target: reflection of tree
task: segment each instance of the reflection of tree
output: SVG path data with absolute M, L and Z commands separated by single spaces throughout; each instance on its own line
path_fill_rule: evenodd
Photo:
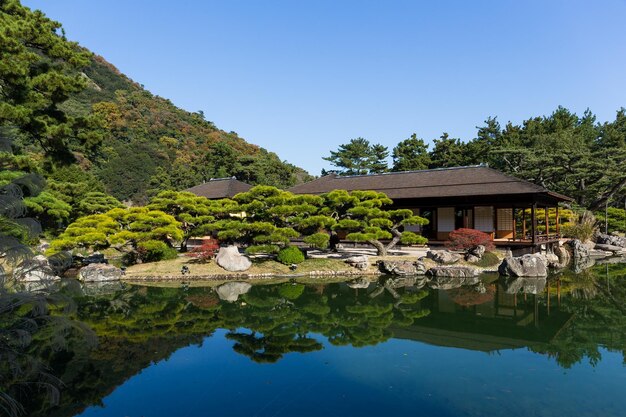
M 574 314 L 575 318 L 568 327 L 558 334 L 554 341 L 549 343 L 530 347 L 533 351 L 546 354 L 554 358 L 563 368 L 569 368 L 587 358 L 590 364 L 595 365 L 601 360 L 600 346 L 612 351 L 621 352 L 626 363 L 626 284 L 623 280 L 626 276 L 626 267 L 623 263 L 612 265 L 599 265 L 582 274 L 572 275 L 565 274 L 562 278 L 564 295 L 572 294 L 562 300 L 561 309 Z

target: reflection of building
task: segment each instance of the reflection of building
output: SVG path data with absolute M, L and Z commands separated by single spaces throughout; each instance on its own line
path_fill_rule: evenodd
M 539 294 L 507 293 L 502 284 L 489 284 L 493 291 L 493 297 L 479 304 L 455 302 L 454 297 L 458 294 L 453 290 L 432 290 L 428 298 L 423 301 L 423 307 L 431 309 L 430 315 L 415 321 L 411 327 L 393 328 L 395 338 L 415 340 L 435 345 L 461 348 L 488 352 L 504 349 L 512 349 L 552 341 L 567 324 L 572 315 L 559 310 L 557 306 L 550 305 L 550 299 L 543 292 Z
M 289 190 L 297 194 L 322 194 L 336 189 L 349 190 L 371 190 L 383 192 L 394 201 L 394 208 L 409 208 L 431 222 L 420 231 L 432 244 L 447 239 L 450 232 L 460 228 L 470 228 L 491 234 L 498 246 L 531 247 L 548 242 L 556 242 L 560 236 L 558 203 L 571 199 L 532 183 L 509 176 L 485 166 L 472 166 L 429 170 L 400 172 L 371 175 L 348 176 L 328 175 L 306 183 L 294 186 Z

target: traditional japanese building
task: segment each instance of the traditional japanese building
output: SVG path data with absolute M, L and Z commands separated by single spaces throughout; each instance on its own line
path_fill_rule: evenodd
M 231 198 L 236 194 L 250 190 L 253 186 L 238 180 L 234 177 L 229 177 L 227 178 L 221 178 L 211 179 L 207 182 L 195 186 L 188 189 L 184 190 L 209 199 L 214 199 Z
M 394 208 L 410 208 L 416 214 L 429 219 L 429 224 L 419 229 L 410 226 L 406 229 L 418 231 L 434 243 L 445 241 L 451 231 L 461 228 L 475 229 L 491 235 L 497 246 L 532 247 L 542 244 L 558 242 L 560 236 L 559 203 L 573 201 L 568 197 L 551 191 L 533 183 L 510 176 L 486 166 L 461 167 L 352 176 L 327 175 L 312 181 L 292 187 L 289 191 L 298 194 L 322 194 L 336 189 L 349 190 L 372 190 L 382 192 L 392 199 Z

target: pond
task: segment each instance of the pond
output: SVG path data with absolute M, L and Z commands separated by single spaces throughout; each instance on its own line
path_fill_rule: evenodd
M 0 365 L 0 389 L 20 402 L 29 416 L 306 416 L 392 415 L 461 416 L 599 416 L 624 416 L 626 408 L 626 367 L 626 264 L 600 265 L 578 274 L 567 271 L 546 280 L 520 279 L 507 282 L 489 274 L 475 281 L 382 278 L 368 285 L 362 279 L 351 283 L 307 284 L 288 282 L 258 285 L 234 284 L 217 291 L 209 287 L 162 288 L 123 284 L 87 287 L 64 281 L 48 298 L 50 309 L 45 322 L 29 329 L 33 336 L 26 350 Z M 50 388 L 61 380 L 56 404 L 50 404 Z M 25 306 L 13 316 L 26 318 L 30 311 Z

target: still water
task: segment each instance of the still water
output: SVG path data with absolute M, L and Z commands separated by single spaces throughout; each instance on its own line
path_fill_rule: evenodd
M 218 293 L 214 288 L 163 288 L 116 284 L 102 287 L 81 287 L 74 283 L 64 283 L 52 297 L 54 324 L 37 330 L 27 352 L 16 361 L 38 361 L 48 366 L 49 373 L 63 382 L 57 405 L 51 405 L 46 391 L 16 385 L 21 381 L 3 379 L 0 389 L 17 397 L 26 407 L 26 415 L 39 416 L 360 416 L 398 415 L 451 416 L 626 416 L 626 264 L 602 265 L 578 274 L 565 272 L 546 281 L 529 279 L 505 282 L 496 276 L 484 276 L 475 281 L 406 279 L 384 277 L 366 287 L 363 282 L 318 285 L 286 283 L 224 288 Z

